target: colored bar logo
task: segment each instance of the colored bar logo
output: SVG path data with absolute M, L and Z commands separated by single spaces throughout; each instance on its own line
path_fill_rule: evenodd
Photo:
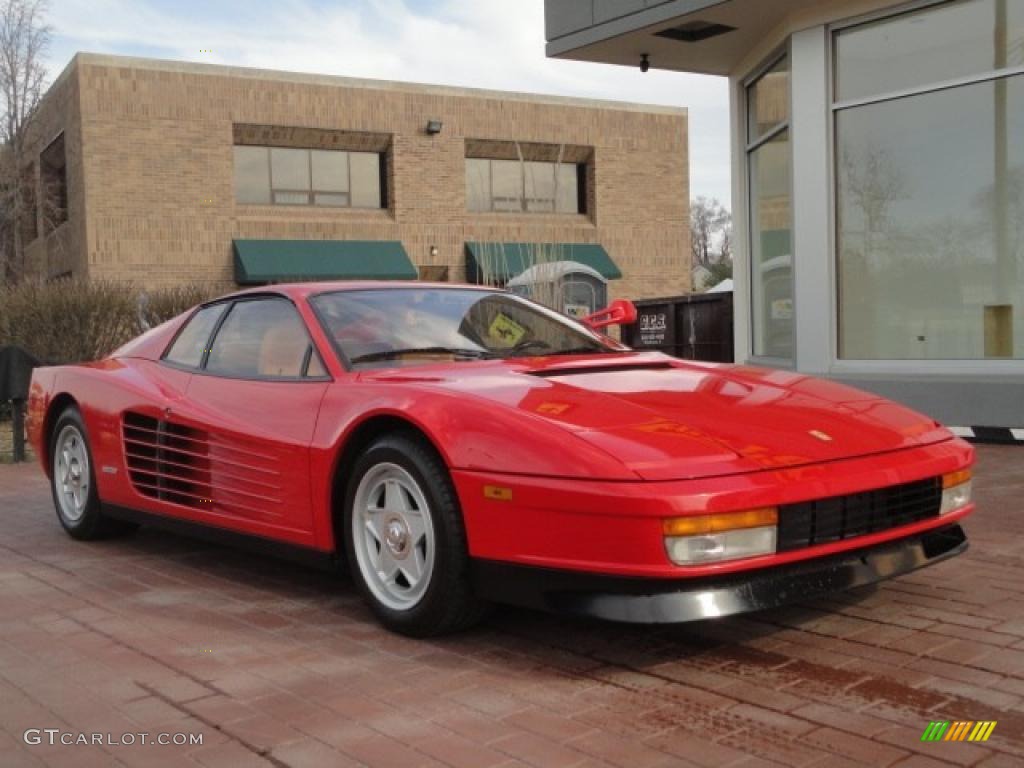
M 925 742 L 948 741 L 960 741 L 983 742 L 988 740 L 998 721 L 934 721 L 929 723 L 921 737 L 921 741 Z

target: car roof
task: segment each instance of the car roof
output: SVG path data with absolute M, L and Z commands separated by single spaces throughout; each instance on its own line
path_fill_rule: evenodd
M 219 300 L 254 294 L 276 293 L 293 299 L 304 299 L 322 293 L 363 290 L 414 289 L 432 288 L 437 289 L 465 289 L 486 292 L 504 291 L 503 289 L 487 286 L 457 283 L 437 282 L 379 280 L 377 281 L 331 281 L 276 284 L 254 287 L 223 296 Z

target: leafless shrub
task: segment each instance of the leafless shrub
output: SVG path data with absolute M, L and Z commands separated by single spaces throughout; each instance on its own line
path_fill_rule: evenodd
M 139 298 L 140 330 L 157 326 L 175 317 L 196 305 L 213 298 L 214 294 L 207 286 L 195 283 L 190 283 L 156 290 L 143 294 Z
M 81 280 L 67 279 L 50 282 L 27 280 L 0 289 L 0 344 L 10 344 L 22 347 L 39 359 L 51 363 L 68 363 L 101 358 L 136 335 L 138 329 L 137 312 L 137 290 L 128 284 L 101 280 Z
M 64 279 L 55 281 L 27 280 L 0 288 L 0 345 L 8 344 L 20 346 L 42 361 L 55 364 L 100 359 L 148 328 L 161 324 L 211 297 L 210 289 L 198 284 L 186 284 L 145 292 L 130 283 L 100 280 Z

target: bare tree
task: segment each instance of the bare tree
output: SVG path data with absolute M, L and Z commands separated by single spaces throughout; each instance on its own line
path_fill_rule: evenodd
M 727 213 L 728 219 L 723 225 L 720 233 L 719 248 L 719 255 L 718 262 L 732 264 L 732 215 Z
M 48 7 L 45 0 L 0 0 L 0 110 L 0 218 L 0 265 L 6 280 L 13 282 L 21 278 L 25 270 L 25 232 L 37 215 L 35 201 L 35 167 L 29 165 L 27 151 L 34 138 L 34 124 L 38 106 L 43 94 L 47 74 L 43 59 L 51 38 L 51 28 L 43 22 Z
M 731 229 L 732 221 L 730 212 L 716 199 L 700 196 L 691 202 L 690 215 L 692 267 L 702 266 L 706 267 L 721 261 L 731 261 Z
M 708 276 L 705 282 L 705 288 L 709 288 L 715 286 L 724 281 L 733 277 L 733 263 L 730 258 L 721 260 L 708 265 Z
M 889 212 L 893 204 L 904 196 L 905 185 L 901 168 L 885 149 L 865 147 L 862 151 L 844 150 L 841 157 L 840 197 L 846 210 L 858 211 L 861 215 L 863 250 L 866 258 L 876 258 L 876 249 L 884 232 L 890 224 Z M 853 234 L 853 224 L 842 220 L 842 227 L 846 233 Z

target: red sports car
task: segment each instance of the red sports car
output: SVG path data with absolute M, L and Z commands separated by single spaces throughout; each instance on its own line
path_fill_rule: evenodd
M 328 563 L 343 559 L 372 609 L 387 627 L 413 636 L 443 633 L 468 625 L 494 600 L 631 622 L 680 622 L 760 609 L 894 576 L 953 556 L 967 547 L 959 521 L 971 512 L 972 448 L 932 420 L 880 397 L 793 372 L 682 361 L 656 353 L 635 353 L 595 330 L 630 314 L 623 302 L 599 322 L 579 323 L 502 290 L 418 283 L 289 284 L 247 291 L 210 302 L 141 336 L 100 362 L 36 369 L 29 404 L 29 434 L 51 483 L 59 521 L 73 538 L 91 539 L 150 523 L 238 540 Z

